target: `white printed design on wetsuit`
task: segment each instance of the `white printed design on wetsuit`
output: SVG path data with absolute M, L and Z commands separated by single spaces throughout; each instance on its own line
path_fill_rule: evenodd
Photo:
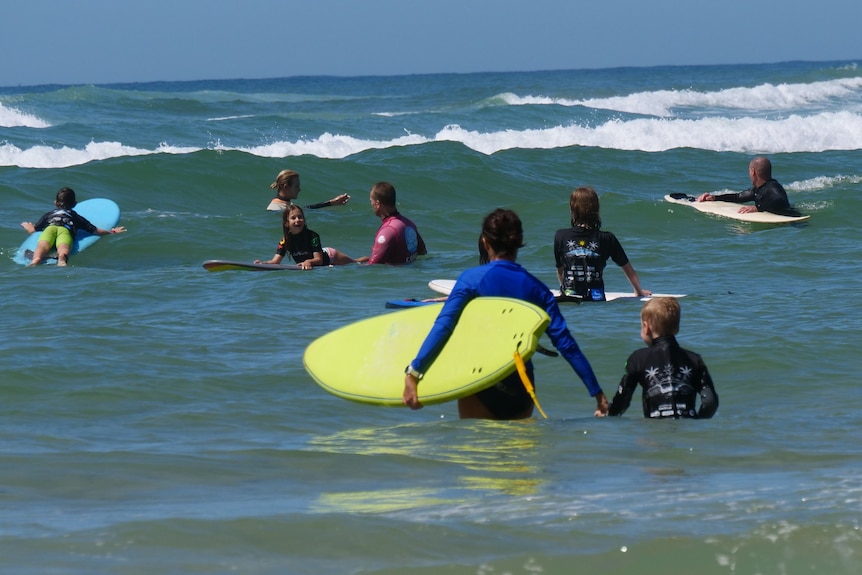
M 61 209 L 55 211 L 48 220 L 46 226 L 49 225 L 64 227 L 71 231 L 73 226 L 72 218 L 68 211 Z
M 600 258 L 598 242 L 592 240 L 588 242 L 585 240 L 569 240 L 567 243 L 567 251 L 564 255 L 568 258 L 582 258 L 581 262 L 575 261 L 568 259 L 569 267 L 566 271 L 567 285 L 572 285 L 576 281 L 575 276 L 579 277 L 581 282 L 591 283 L 595 280 L 600 278 L 601 274 L 591 265 L 587 264 L 587 258 Z
M 647 390 L 647 396 L 651 399 L 658 398 L 666 400 L 661 403 L 650 413 L 650 417 L 664 417 L 685 414 L 685 397 L 694 395 L 694 389 L 691 383 L 692 369 L 686 366 L 680 367 L 675 375 L 672 364 L 668 364 L 663 368 L 652 367 L 644 371 L 650 386 Z M 681 396 L 682 400 L 677 403 L 676 398 Z M 694 416 L 694 411 L 692 410 L 688 415 Z M 649 401 L 651 405 L 655 403 Z

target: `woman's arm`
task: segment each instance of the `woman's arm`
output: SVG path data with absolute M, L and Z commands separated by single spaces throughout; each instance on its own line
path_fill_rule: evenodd
M 318 209 L 333 206 L 347 204 L 351 197 L 347 194 L 341 194 L 327 201 L 306 205 L 305 208 L 310 209 Z

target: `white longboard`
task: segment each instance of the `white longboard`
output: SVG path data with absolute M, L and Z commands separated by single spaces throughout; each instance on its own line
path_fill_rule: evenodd
M 651 296 L 637 296 L 630 292 L 605 292 L 606 301 L 623 300 L 629 299 L 634 300 L 646 301 L 655 297 L 668 297 L 681 298 L 686 296 L 686 294 L 654 294 Z M 438 293 L 449 295 L 457 280 L 445 279 L 435 279 L 428 283 L 429 288 Z M 562 298 L 559 290 L 551 289 L 551 292 L 558 298 L 560 302 L 579 302 L 580 300 L 576 298 Z
M 665 201 L 676 204 L 688 206 L 698 211 L 722 217 L 753 223 L 780 224 L 806 221 L 811 216 L 785 216 L 767 212 L 759 212 L 739 213 L 742 204 L 719 201 L 710 201 L 698 202 L 695 197 L 681 193 L 675 193 L 664 196 Z

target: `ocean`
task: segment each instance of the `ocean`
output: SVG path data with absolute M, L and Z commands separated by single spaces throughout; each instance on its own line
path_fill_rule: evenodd
M 730 574 L 856 574 L 862 571 L 862 392 L 859 384 L 862 188 L 862 72 L 857 61 L 373 77 L 320 77 L 0 88 L 0 327 L 0 572 L 26 575 L 224 573 L 296 575 L 666 573 Z M 603 228 L 616 233 L 647 290 L 684 294 L 679 342 L 705 357 L 721 401 L 715 418 L 702 421 L 645 421 L 637 401 L 623 417 L 599 419 L 581 382 L 562 359 L 536 356 L 537 394 L 548 417 L 515 422 L 460 421 L 453 402 L 414 411 L 354 404 L 325 393 L 303 370 L 302 352 L 313 339 L 347 323 L 385 312 L 386 300 L 431 297 L 428 280 L 454 277 L 477 262 L 476 241 L 483 216 L 498 206 L 519 212 L 527 240 L 518 261 L 553 288 L 556 281 L 552 244 L 555 230 L 569 226 L 568 193 L 589 184 L 600 193 Z M 350 193 L 347 206 L 307 211 L 308 224 L 328 244 L 354 257 L 369 254 L 378 223 L 367 201 L 369 188 L 382 179 L 396 185 L 400 212 L 417 222 L 430 254 L 407 267 L 350 266 L 299 272 L 206 272 L 205 259 L 268 260 L 281 236 L 279 215 L 265 211 L 276 174 L 286 167 L 302 174 L 301 204 Z M 64 185 L 75 189 L 79 200 L 103 196 L 119 203 L 127 233 L 102 239 L 63 268 L 18 266 L 11 259 L 26 235 L 18 223 L 39 219 Z M 738 191 L 749 187 L 748 161 L 766 154 L 794 206 L 812 217 L 802 225 L 770 226 L 723 220 L 662 201 L 663 194 Z M 638 301 L 563 306 L 563 313 L 609 397 L 613 395 L 629 354 L 640 347 Z M 612 261 L 605 275 L 610 292 L 631 289 Z

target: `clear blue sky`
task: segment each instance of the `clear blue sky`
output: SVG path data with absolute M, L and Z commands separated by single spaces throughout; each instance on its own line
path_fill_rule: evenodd
M 0 8 L 0 86 L 283 77 L 298 75 L 380 75 L 447 72 L 510 71 L 696 64 L 723 64 L 862 59 L 862 1 L 858 0 L 408 0 L 6 0 Z

